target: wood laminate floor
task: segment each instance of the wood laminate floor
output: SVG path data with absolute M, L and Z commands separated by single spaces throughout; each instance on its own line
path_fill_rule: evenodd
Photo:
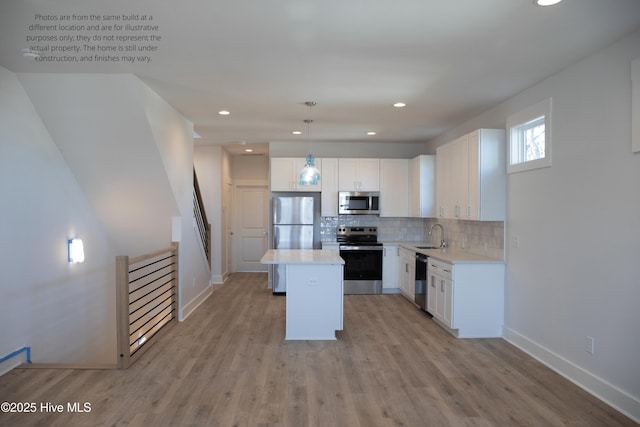
M 598 426 L 631 426 L 638 425 L 501 339 L 456 340 L 400 295 L 350 295 L 345 297 L 344 326 L 337 341 L 308 342 L 285 342 L 285 297 L 272 295 L 266 287 L 266 274 L 238 273 L 223 285 L 186 320 L 173 327 L 129 370 L 15 369 L 0 378 L 0 402 L 37 402 L 38 412 L 26 414 L 0 413 L 0 426 L 287 426 Z M 67 402 L 89 402 L 91 412 L 66 414 Z M 64 404 L 66 413 L 46 413 L 40 410 L 41 403 Z

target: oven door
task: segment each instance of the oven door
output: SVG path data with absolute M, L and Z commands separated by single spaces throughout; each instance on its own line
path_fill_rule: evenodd
M 383 246 L 348 246 L 340 245 L 340 255 L 345 262 L 344 269 L 344 280 L 382 280 L 382 270 Z

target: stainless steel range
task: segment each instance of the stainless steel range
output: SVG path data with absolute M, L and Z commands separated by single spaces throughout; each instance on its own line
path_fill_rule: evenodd
M 340 256 L 344 259 L 344 294 L 380 294 L 382 290 L 382 279 L 383 245 L 377 241 L 377 227 L 357 227 L 337 226 L 337 241 L 339 245 Z

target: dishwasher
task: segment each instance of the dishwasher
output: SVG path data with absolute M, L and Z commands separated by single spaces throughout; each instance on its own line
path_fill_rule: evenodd
M 426 254 L 416 253 L 415 258 L 415 302 L 423 311 L 427 312 L 427 290 L 428 286 L 427 277 L 427 268 L 428 258 Z

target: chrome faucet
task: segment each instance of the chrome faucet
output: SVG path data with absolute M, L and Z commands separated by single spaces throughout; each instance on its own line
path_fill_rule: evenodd
M 444 238 L 444 229 L 442 225 L 438 223 L 434 223 L 430 228 L 429 232 L 429 236 L 431 236 L 433 231 L 434 227 L 438 226 L 439 227 L 441 231 L 441 235 L 440 248 L 446 248 L 447 244 Z

